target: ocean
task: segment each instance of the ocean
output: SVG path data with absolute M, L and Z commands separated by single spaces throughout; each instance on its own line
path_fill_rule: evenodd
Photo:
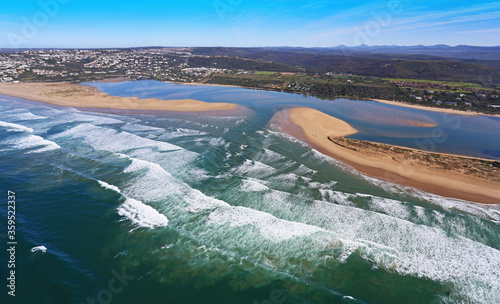
M 233 102 L 248 108 L 230 116 L 159 112 L 110 111 L 106 113 L 53 106 L 0 95 L 0 172 L 3 196 L 0 200 L 4 217 L 0 238 L 7 249 L 7 214 L 8 190 L 15 194 L 16 210 L 15 231 L 16 297 L 8 296 L 9 254 L 0 256 L 3 282 L 2 303 L 249 303 L 253 304 L 334 303 L 500 303 L 500 206 L 480 204 L 442 197 L 365 176 L 345 165 L 316 151 L 306 144 L 282 133 L 269 120 L 277 111 L 296 106 L 312 107 L 347 121 L 361 131 L 351 137 L 432 150 L 500 160 L 500 119 L 483 116 L 451 115 L 348 99 L 324 100 L 307 96 L 236 88 L 166 84 L 152 80 L 120 83 L 87 83 L 113 95 L 171 99 L 192 98 L 210 102 Z M 405 121 L 419 121 L 437 124 L 430 128 L 405 125 Z

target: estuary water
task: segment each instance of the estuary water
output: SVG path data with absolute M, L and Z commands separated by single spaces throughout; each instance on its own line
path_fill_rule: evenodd
M 7 295 L 8 288 L 3 286 L 2 303 L 367 303 L 500 303 L 500 207 L 446 198 L 363 176 L 345 165 L 278 131 L 269 121 L 276 111 L 297 106 L 310 106 L 347 121 L 361 131 L 353 137 L 445 152 L 500 159 L 499 120 L 495 118 L 442 114 L 354 100 L 323 100 L 291 94 L 222 87 L 176 85 L 149 81 L 119 83 L 89 83 L 112 95 L 173 99 L 190 98 L 211 102 L 234 102 L 249 108 L 230 116 L 123 111 L 104 113 L 52 106 L 0 95 L 0 172 L 3 197 L 1 201 L 2 211 L 7 215 L 7 191 L 16 192 L 16 298 Z M 7 255 L 0 255 L 2 277 L 7 278 Z M 425 128 L 412 125 L 407 121 L 418 121 L 436 125 Z M 7 221 L 5 215 L 0 236 L 5 245 Z

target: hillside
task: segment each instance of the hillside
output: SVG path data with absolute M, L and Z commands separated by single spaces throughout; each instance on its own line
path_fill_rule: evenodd
M 192 50 L 192 55 L 221 56 L 243 58 L 257 60 L 263 60 L 276 63 L 280 63 L 305 69 L 305 71 L 313 73 L 321 73 L 328 72 L 353 74 L 357 75 L 398 78 L 428 79 L 432 80 L 474 82 L 489 86 L 500 84 L 500 67 L 484 65 L 484 61 L 466 62 L 434 57 L 427 55 L 411 55 L 412 59 L 405 55 L 391 56 L 386 55 L 383 57 L 366 54 L 349 53 L 345 55 L 338 54 L 334 55 L 326 55 L 309 53 L 306 49 L 290 49 L 290 51 L 272 50 L 261 48 L 196 48 Z

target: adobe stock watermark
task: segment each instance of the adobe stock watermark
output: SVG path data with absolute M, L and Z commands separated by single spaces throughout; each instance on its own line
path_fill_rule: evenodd
M 150 82 L 146 80 L 135 81 L 135 86 L 130 90 L 131 94 L 130 95 L 139 99 L 143 99 L 148 98 L 148 90 L 150 90 L 151 89 L 150 84 Z M 136 85 L 139 84 L 138 86 Z
M 489 88 L 490 87 L 495 87 L 496 82 L 495 81 L 495 76 L 490 71 L 487 76 L 483 74 L 482 73 L 478 75 L 477 80 L 477 82 L 484 86 L 485 87 Z M 472 72 L 474 71 L 469 71 Z
M 216 0 L 213 2 L 213 6 L 218 16 L 221 21 L 224 21 L 227 13 L 233 12 L 236 8 L 242 4 L 244 0 Z
M 21 18 L 22 24 L 18 33 L 10 32 L 7 34 L 11 47 L 18 48 L 24 44 L 27 44 L 31 39 L 35 38 L 41 29 L 48 25 L 50 19 L 55 17 L 59 13 L 61 5 L 67 4 L 70 0 L 41 0 L 37 2 L 40 8 L 37 12 L 36 12 L 29 18 L 23 17 Z
M 442 127 L 436 127 L 431 130 L 430 137 L 422 139 L 415 139 L 414 143 L 420 150 L 433 153 L 437 151 L 438 145 L 445 143 L 449 139 L 449 135 L 447 133 Z M 398 170 L 396 174 L 388 171 L 384 173 L 384 178 L 388 181 L 395 183 L 403 183 L 414 174 L 415 170 L 413 166 L 402 161 L 397 168 Z M 453 130 L 457 130 L 462 126 L 463 122 L 463 118 L 461 115 L 457 115 L 448 113 L 443 113 L 443 119 L 446 124 Z
M 367 45 L 371 44 L 372 40 L 381 34 L 382 29 L 388 27 L 393 20 L 394 16 L 403 13 L 403 6 L 399 0 L 390 0 L 384 9 L 377 11 L 371 11 L 370 13 L 372 17 L 370 21 L 366 22 L 363 26 L 357 26 L 354 28 L 355 34 L 354 33 L 352 44 L 347 43 L 343 43 L 344 45 L 351 46 L 355 46 L 364 44 Z M 341 50 L 348 62 L 350 57 L 346 49 L 342 48 Z
M 399 0 L 392 0 L 387 3 L 387 7 L 383 10 L 376 12 L 370 12 L 373 18 L 370 22 L 365 23 L 363 27 L 355 27 L 354 45 L 370 44 L 373 38 L 377 37 L 380 33 L 382 29 L 388 27 L 392 21 L 394 15 L 401 14 L 403 10 L 403 8 Z
M 445 143 L 448 139 L 448 135 L 445 130 L 439 127 L 435 127 L 431 132 L 431 137 L 423 139 L 416 139 L 415 144 L 422 150 L 432 152 L 436 152 L 437 144 L 441 144 Z M 443 113 L 443 120 L 448 124 L 450 124 L 452 130 L 456 130 L 460 128 L 463 122 L 461 116 L 447 113 Z
M 252 302 L 252 304 L 283 304 L 286 302 L 287 298 L 286 294 L 283 291 L 279 289 L 274 289 L 276 290 L 272 290 L 269 297 L 269 300 L 265 300 L 261 302 L 255 301 Z
M 82 304 L 108 304 L 112 303 L 114 296 L 123 292 L 124 288 L 128 286 L 129 282 L 135 279 L 135 276 L 130 275 L 126 274 L 126 272 L 123 267 L 121 273 L 120 273 L 114 269 L 111 271 L 112 277 L 109 281 L 107 287 L 102 289 L 97 293 L 95 297 L 88 297 L 85 302 L 80 303 Z

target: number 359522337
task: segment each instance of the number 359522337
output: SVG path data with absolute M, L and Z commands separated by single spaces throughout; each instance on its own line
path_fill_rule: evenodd
M 8 191 L 8 237 L 10 241 L 14 241 L 15 239 L 15 223 L 16 225 L 15 219 L 16 221 L 15 214 L 16 200 L 15 193 L 11 191 Z

